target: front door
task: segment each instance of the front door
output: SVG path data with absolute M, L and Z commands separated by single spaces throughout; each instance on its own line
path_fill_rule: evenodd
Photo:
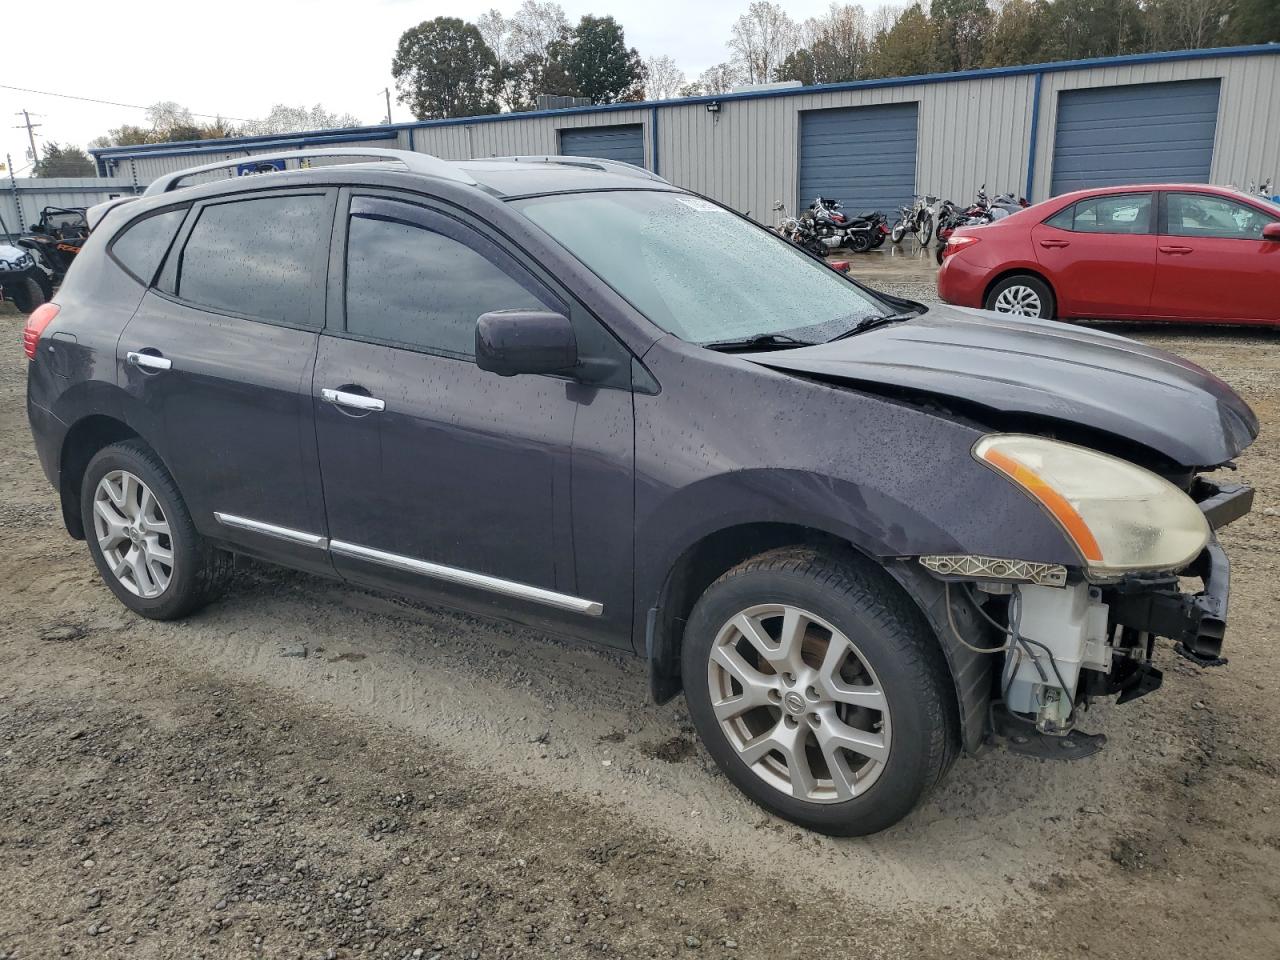
M 482 313 L 501 309 L 571 311 L 564 299 L 495 242 L 459 218 L 423 204 L 379 196 L 354 196 L 335 243 L 329 329 L 321 336 L 313 392 L 330 546 L 336 568 L 353 581 L 389 586 L 445 602 L 556 627 L 597 621 L 616 598 L 587 595 L 578 586 L 572 516 L 574 435 L 601 417 L 626 414 L 618 424 L 630 443 L 630 394 L 615 395 L 613 403 L 592 404 L 596 391 L 558 376 L 501 377 L 480 370 L 474 361 L 475 322 Z M 610 609 L 610 619 L 631 611 Z
M 310 393 L 319 330 L 323 322 L 323 283 L 337 191 L 313 190 L 275 192 L 198 204 L 188 217 L 155 287 L 147 292 L 117 344 L 121 383 L 153 418 L 153 437 L 159 454 L 175 478 L 199 531 L 234 543 L 243 550 L 315 570 L 330 570 L 323 546 L 324 522 Z
M 1033 251 L 1054 286 L 1060 316 L 1088 318 L 1140 318 L 1148 315 L 1155 274 L 1156 246 L 1153 195 L 1148 192 L 1107 195 L 1088 198 L 1068 207 L 1032 230 Z
M 1205 320 L 1280 322 L 1280 243 L 1262 239 L 1263 226 L 1279 218 L 1249 204 L 1214 195 L 1187 191 L 1162 193 L 1161 232 L 1157 247 L 1157 270 L 1152 312 L 1163 318 L 1188 321 Z

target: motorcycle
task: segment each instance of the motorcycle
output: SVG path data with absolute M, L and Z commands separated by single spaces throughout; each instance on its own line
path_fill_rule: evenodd
M 900 207 L 900 217 L 891 229 L 889 236 L 892 242 L 896 244 L 900 243 L 907 233 L 911 232 L 922 247 L 927 246 L 933 235 L 935 222 L 934 217 L 934 207 L 941 202 L 937 196 L 915 196 L 912 205 Z
M 884 235 L 882 227 L 885 218 L 878 211 L 870 211 L 856 217 L 844 214 L 841 202 L 829 200 L 818 196 L 808 208 L 808 217 L 812 219 L 814 233 L 831 249 L 843 247 L 857 253 L 862 253 L 882 244 Z

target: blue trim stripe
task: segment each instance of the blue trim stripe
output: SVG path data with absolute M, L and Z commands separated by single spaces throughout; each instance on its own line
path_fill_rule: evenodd
M 1036 165 L 1036 157 L 1043 77 L 1045 75 L 1041 72 L 1035 75 L 1033 94 L 1032 112 L 1029 139 L 1026 188 L 1024 195 L 1028 201 L 1035 203 L 1033 195 Z
M 867 80 L 636 103 L 620 103 L 553 110 L 533 111 L 350 128 L 342 131 L 329 129 L 296 133 L 284 139 L 271 135 L 231 138 L 219 141 L 191 141 L 162 144 L 90 149 L 91 154 L 109 159 L 169 153 L 175 147 L 189 147 L 194 152 L 220 152 L 228 149 L 299 144 L 304 146 L 327 142 L 334 138 L 355 141 L 385 138 L 370 135 L 381 132 L 518 120 L 550 116 L 566 116 L 664 107 L 800 96 L 818 93 L 910 86 L 996 77 L 1031 75 L 1150 63 L 1280 54 L 1280 44 L 1258 44 L 1244 46 L 1138 54 L 911 76 Z M 198 149 L 212 143 L 220 144 L 211 150 Z

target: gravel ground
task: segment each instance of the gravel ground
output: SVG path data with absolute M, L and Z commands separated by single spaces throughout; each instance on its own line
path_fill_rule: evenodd
M 4 306 L 0 318 L 9 348 L 0 359 L 0 782 L 0 958 L 204 958 L 789 957 L 1145 957 L 1174 953 L 1204 957 L 1275 958 L 1280 940 L 1280 655 L 1276 647 L 1280 442 L 1269 428 L 1239 466 L 1259 491 L 1254 513 L 1225 531 L 1234 566 L 1228 667 L 1204 672 L 1165 654 L 1166 687 L 1145 701 L 1093 711 L 1086 726 L 1111 737 L 1106 752 L 1075 764 L 1043 764 L 998 753 L 960 761 L 942 790 L 902 825 L 871 839 L 837 841 L 806 834 L 763 814 L 734 793 L 695 741 L 682 704 L 648 705 L 640 660 L 245 562 L 226 598 L 185 623 L 157 624 L 129 615 L 100 584 L 83 545 L 67 538 L 32 450 L 23 411 L 24 363 L 18 344 L 21 319 Z M 1269 332 L 1126 330 L 1206 365 L 1242 391 L 1267 425 L 1277 422 L 1278 336 Z M 870 256 L 855 259 L 855 274 L 914 298 L 933 296 L 927 265 Z

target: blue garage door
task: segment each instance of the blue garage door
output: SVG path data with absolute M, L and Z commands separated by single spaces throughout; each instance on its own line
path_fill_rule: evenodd
M 643 128 L 641 124 L 567 129 L 560 130 L 560 154 L 566 156 L 580 156 L 623 161 L 640 167 L 644 166 Z
M 1218 110 L 1220 80 L 1210 79 L 1064 91 L 1059 95 L 1051 189 L 1053 195 L 1083 188 L 1153 182 L 1209 182 Z
M 801 114 L 799 190 L 799 205 L 802 210 L 818 195 L 843 202 L 846 212 L 855 214 L 867 210 L 881 210 L 890 215 L 896 207 L 910 202 L 915 192 L 918 104 L 912 102 L 864 107 L 806 111 Z

